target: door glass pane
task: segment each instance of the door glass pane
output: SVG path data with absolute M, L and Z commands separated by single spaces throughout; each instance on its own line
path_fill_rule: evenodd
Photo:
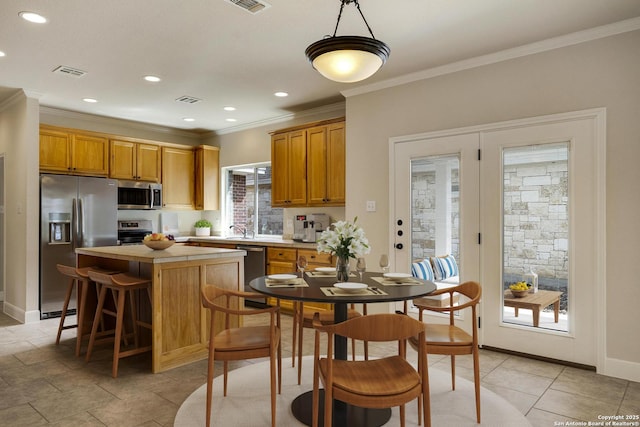
M 553 330 L 568 331 L 567 306 L 568 301 L 569 229 L 569 143 L 553 143 L 503 149 L 503 267 L 502 272 L 504 293 L 503 322 Z M 511 292 L 510 286 L 523 281 L 533 288 L 537 277 L 538 291 L 531 289 L 519 298 Z
M 459 229 L 459 155 L 432 156 L 411 160 L 411 251 L 412 261 L 419 260 L 435 256 L 453 255 L 458 265 L 461 265 L 459 257 L 460 252 Z M 456 278 L 452 277 L 448 280 L 455 283 Z

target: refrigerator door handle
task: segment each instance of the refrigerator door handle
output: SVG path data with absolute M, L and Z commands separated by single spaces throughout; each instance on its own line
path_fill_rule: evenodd
M 73 251 L 76 249 L 77 245 L 77 199 L 73 197 L 72 204 L 72 209 L 71 216 L 72 214 L 71 223 L 71 246 Z
M 82 200 L 81 198 L 78 198 L 77 206 L 78 228 L 78 247 L 84 247 L 84 212 Z

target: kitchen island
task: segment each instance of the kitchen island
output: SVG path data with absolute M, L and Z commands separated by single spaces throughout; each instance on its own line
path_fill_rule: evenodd
M 164 250 L 153 250 L 143 245 L 115 246 L 76 249 L 77 267 L 97 266 L 152 279 L 152 307 L 144 307 L 145 298 L 140 298 L 139 317 L 151 317 L 152 323 L 152 372 L 157 373 L 207 357 L 209 330 L 208 311 L 201 306 L 200 291 L 205 284 L 213 284 L 219 287 L 237 290 L 244 289 L 244 257 L 247 253 L 242 250 L 186 246 L 177 244 Z M 88 298 L 86 312 L 88 319 L 84 325 L 91 325 L 95 306 L 95 299 Z M 236 301 L 239 307 L 240 301 Z

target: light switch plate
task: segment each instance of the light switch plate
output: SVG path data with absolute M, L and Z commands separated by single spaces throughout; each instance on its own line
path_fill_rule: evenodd
M 367 201 L 366 204 L 366 211 L 369 212 L 375 212 L 376 210 L 376 202 L 374 201 Z

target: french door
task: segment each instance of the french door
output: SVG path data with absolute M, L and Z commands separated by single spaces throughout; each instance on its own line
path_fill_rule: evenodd
M 460 280 L 476 280 L 479 276 L 479 247 L 477 242 L 479 225 L 478 208 L 479 204 L 478 159 L 479 137 L 477 133 L 471 133 L 406 141 L 394 145 L 394 162 L 392 179 L 395 183 L 390 202 L 393 218 L 391 241 L 394 246 L 392 261 L 395 270 L 410 272 L 412 261 L 442 255 L 453 255 L 457 262 Z M 440 323 L 446 321 L 445 315 L 430 315 L 427 311 L 428 321 Z M 461 322 L 471 325 L 470 319 L 460 318 Z
M 585 111 L 400 138 L 391 139 L 390 229 L 394 269 L 408 272 L 413 259 L 452 254 L 458 262 L 460 282 L 477 279 L 484 288 L 480 308 L 482 345 L 510 350 L 594 366 L 603 356 L 599 342 L 603 335 L 604 307 L 596 303 L 604 299 L 604 136 L 604 114 L 602 110 Z M 519 308 L 517 315 L 507 300 L 509 284 L 519 281 L 530 281 L 535 272 L 540 290 L 536 296 L 557 297 L 559 322 L 555 322 L 553 306 L 541 307 L 538 324 L 534 326 L 532 309 Z M 426 321 L 442 321 L 436 315 Z

